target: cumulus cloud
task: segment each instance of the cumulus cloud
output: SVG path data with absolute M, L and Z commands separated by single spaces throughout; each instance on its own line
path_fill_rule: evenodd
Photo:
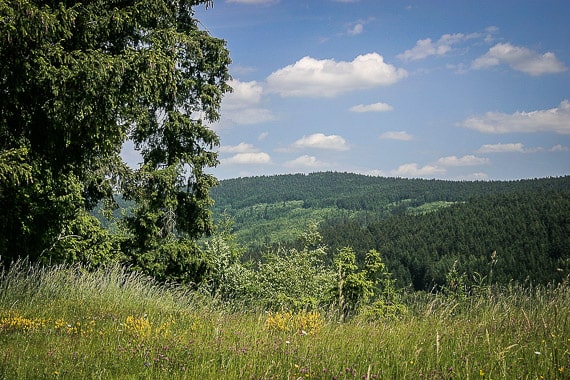
M 524 145 L 521 143 L 505 143 L 507 144 L 500 143 L 495 144 L 486 144 L 481 146 L 477 151 L 479 153 L 495 153 L 516 152 L 525 152 Z
M 488 164 L 491 162 L 488 158 L 479 157 L 472 155 L 466 155 L 462 157 L 452 156 L 443 157 L 438 159 L 437 164 L 441 166 L 448 167 L 470 166 L 474 166 Z
M 325 135 L 321 133 L 316 133 L 311 135 L 305 136 L 293 143 L 293 148 L 311 148 L 331 150 L 342 151 L 348 150 L 349 146 L 344 138 L 338 135 Z
M 379 103 L 375 103 L 367 105 L 360 104 L 352 107 L 349 110 L 352 112 L 362 113 L 367 112 L 383 112 L 392 111 L 393 109 L 394 108 L 390 105 L 385 103 L 377 102 Z
M 476 166 L 490 164 L 491 161 L 488 158 L 478 157 L 474 155 L 467 155 L 460 157 L 454 156 L 440 157 L 435 163 L 426 165 L 420 167 L 417 163 L 409 163 L 401 165 L 396 169 L 390 172 L 391 175 L 399 177 L 432 177 L 447 173 L 447 168 L 452 167 L 457 167 Z M 483 173 L 475 173 L 477 174 L 481 174 L 479 179 L 485 178 Z
M 309 167 L 313 168 L 322 167 L 326 165 L 324 162 L 319 161 L 316 157 L 307 155 L 303 155 L 293 160 L 285 162 L 284 166 L 289 167 Z
M 524 47 L 514 46 L 508 43 L 499 43 L 494 46 L 484 55 L 476 59 L 472 64 L 472 68 L 477 69 L 481 69 L 498 65 L 502 63 L 506 63 L 515 70 L 520 71 L 533 76 L 539 76 L 545 74 L 559 73 L 567 70 L 567 67 L 557 59 L 554 53 L 549 52 L 541 54 Z
M 479 153 L 513 153 L 511 152 L 520 153 L 525 153 L 552 152 L 563 152 L 570 151 L 570 148 L 567 147 L 560 144 L 556 144 L 550 148 L 538 147 L 527 148 L 521 143 L 507 143 L 505 144 L 500 143 L 496 144 L 486 144 L 481 146 L 477 151 Z
M 229 145 L 219 147 L 219 151 L 222 153 L 243 153 L 247 152 L 249 153 L 253 152 L 257 152 L 260 150 L 251 144 L 242 142 L 237 145 L 233 146 Z
M 400 59 L 406 61 L 420 60 L 434 55 L 444 55 L 452 50 L 452 46 L 458 43 L 474 38 L 479 37 L 479 34 L 475 33 L 469 34 L 457 33 L 455 34 L 445 34 L 440 37 L 438 41 L 433 41 L 429 38 L 418 40 L 413 48 L 407 50 L 397 56 Z
M 556 145 L 555 145 L 551 148 L 550 149 L 551 152 L 565 152 L 570 151 L 570 148 L 566 146 L 560 145 L 562 144 L 558 144 Z
M 391 173 L 393 176 L 400 177 L 425 177 L 432 176 L 440 174 L 445 174 L 446 170 L 437 166 L 431 165 L 426 165 L 420 168 L 417 163 L 408 163 L 399 166 L 398 169 L 392 170 Z
M 381 134 L 380 137 L 382 139 L 388 139 L 395 140 L 408 141 L 413 139 L 413 136 L 408 133 L 404 131 L 389 131 Z
M 220 160 L 222 164 L 267 164 L 271 163 L 271 157 L 267 153 L 261 152 L 249 152 L 245 153 L 238 153 L 231 157 Z
M 226 94 L 223 100 L 223 107 L 229 110 L 240 109 L 255 106 L 260 102 L 263 90 L 262 86 L 255 81 L 246 82 L 242 82 L 233 78 L 229 83 L 233 90 L 231 93 Z
M 236 124 L 255 124 L 274 120 L 275 118 L 271 111 L 260 106 L 263 93 L 263 88 L 257 81 L 243 82 L 234 79 L 229 82 L 234 91 L 224 96 L 222 104 L 222 113 L 224 118 Z
M 486 115 L 470 117 L 458 125 L 478 131 L 484 133 L 493 133 L 497 134 L 510 133 L 552 132 L 560 134 L 570 134 L 570 102 L 564 99 L 557 108 L 544 110 L 540 110 L 529 112 L 517 112 L 510 114 L 495 112 L 487 112 Z
M 267 82 L 271 91 L 276 92 L 285 97 L 333 97 L 339 94 L 356 90 L 390 85 L 407 76 L 407 72 L 392 65 L 385 63 L 383 57 L 375 52 L 363 55 L 359 55 L 352 62 L 342 61 L 337 62 L 333 59 L 326 59 L 320 60 L 307 56 L 292 64 L 276 71 L 269 75 Z

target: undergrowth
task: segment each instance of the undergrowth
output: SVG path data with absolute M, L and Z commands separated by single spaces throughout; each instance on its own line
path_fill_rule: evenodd
M 0 286 L 0 379 L 57 378 L 80 379 L 98 378 L 109 379 L 378 379 L 418 378 L 423 379 L 567 379 L 570 372 L 570 290 L 568 283 L 542 287 L 487 287 L 462 299 L 443 294 L 413 293 L 404 298 L 409 311 L 396 318 L 371 320 L 357 316 L 341 324 L 329 310 L 266 312 L 260 309 L 241 309 L 218 305 L 211 298 L 175 285 L 159 285 L 151 279 L 116 265 L 91 271 L 79 266 L 35 267 L 21 261 L 2 274 Z

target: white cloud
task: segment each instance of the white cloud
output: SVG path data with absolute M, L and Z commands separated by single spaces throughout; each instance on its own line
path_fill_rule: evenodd
M 505 144 L 499 143 L 497 144 L 486 144 L 480 147 L 477 151 L 479 153 L 510 153 L 514 152 L 519 153 L 525 153 L 552 152 L 563 152 L 570 151 L 569 147 L 559 144 L 555 145 L 550 148 L 539 147 L 527 148 L 521 143 L 509 143 Z
M 386 174 L 383 170 L 377 169 L 369 169 L 365 170 L 357 170 L 354 172 L 361 174 L 371 176 L 381 177 L 386 176 Z
M 570 134 L 570 102 L 564 99 L 557 108 L 544 110 L 540 110 L 529 112 L 517 112 L 512 114 L 508 114 L 497 112 L 487 112 L 486 115 L 470 117 L 458 125 L 478 131 L 484 133 L 493 133 L 497 134 L 508 133 L 552 132 L 560 134 Z
M 446 170 L 433 165 L 426 165 L 422 167 L 418 167 L 417 163 L 410 163 L 401 165 L 396 169 L 391 171 L 391 175 L 398 177 L 423 177 L 446 173 Z
M 229 120 L 233 123 L 238 124 L 256 124 L 274 120 L 275 118 L 271 111 L 258 105 L 262 102 L 263 88 L 257 81 L 243 82 L 234 79 L 229 82 L 234 91 L 224 96 L 222 104 L 222 112 L 223 118 Z
M 491 44 L 495 39 L 494 35 L 499 32 L 499 28 L 495 26 L 490 26 L 486 28 L 485 29 L 486 35 L 484 39 L 485 42 Z
M 501 143 L 496 144 L 486 144 L 481 146 L 477 151 L 479 153 L 495 153 L 516 152 L 525 152 L 524 145 L 521 143 L 507 143 L 505 144 Z
M 246 153 L 238 153 L 233 156 L 229 158 L 223 159 L 221 161 L 222 164 L 267 164 L 271 162 L 271 158 L 267 153 L 261 152 L 250 152 Z
M 379 103 L 375 103 L 367 105 L 360 104 L 352 107 L 348 111 L 360 113 L 369 112 L 383 112 L 392 111 L 393 109 L 394 108 L 390 105 L 385 103 L 377 102 Z
M 525 47 L 514 46 L 508 43 L 499 43 L 494 46 L 484 55 L 476 59 L 472 64 L 472 68 L 477 69 L 481 69 L 498 65 L 502 63 L 506 63 L 514 69 L 533 76 L 537 76 L 545 74 L 558 73 L 566 71 L 567 67 L 557 59 L 554 53 L 548 52 L 542 55 Z
M 345 34 L 351 36 L 355 36 L 363 33 L 364 31 L 364 26 L 369 23 L 375 19 L 374 17 L 370 17 L 367 19 L 360 19 L 350 23 L 346 24 L 346 30 Z
M 388 139 L 405 141 L 409 141 L 413 139 L 413 136 L 404 131 L 389 131 L 381 134 L 380 137 L 382 139 Z
M 423 59 L 435 55 L 444 55 L 452 50 L 452 46 L 458 43 L 474 38 L 479 37 L 479 33 L 474 33 L 466 35 L 462 33 L 458 33 L 454 34 L 445 34 L 440 37 L 438 41 L 434 42 L 429 38 L 418 40 L 413 48 L 405 51 L 404 53 L 397 55 L 398 58 L 405 61 L 410 61 Z
M 570 151 L 570 148 L 566 146 L 560 145 L 562 144 L 558 144 L 556 145 L 555 145 L 551 148 L 550 149 L 551 152 L 563 152 Z
M 392 65 L 385 63 L 383 57 L 375 52 L 363 55 L 359 55 L 351 62 L 342 61 L 338 62 L 333 59 L 326 59 L 320 60 L 306 56 L 295 63 L 273 72 L 267 79 L 269 88 L 283 96 L 299 97 L 303 96 L 314 97 L 333 97 L 339 94 L 351 91 L 389 85 L 394 83 L 407 76 L 407 72 Z
M 469 174 L 454 177 L 454 180 L 459 181 L 483 181 L 488 179 L 488 175 L 486 173 L 482 172 L 477 172 Z
M 323 162 L 319 161 L 316 157 L 307 155 L 303 155 L 303 156 L 298 157 L 294 160 L 288 161 L 284 164 L 287 167 L 309 167 L 314 168 L 321 167 L 327 165 Z
M 240 109 L 255 106 L 260 102 L 263 91 L 262 86 L 255 81 L 243 82 L 232 78 L 229 83 L 233 90 L 231 93 L 226 94 L 223 100 L 223 107 L 229 110 Z
M 438 159 L 437 164 L 441 166 L 447 167 L 470 166 L 474 166 L 488 164 L 491 162 L 488 158 L 479 157 L 472 155 L 467 155 L 462 157 L 452 156 L 443 157 Z
M 473 155 L 467 155 L 462 157 L 452 156 L 443 157 L 439 159 L 433 164 L 425 165 L 421 167 L 416 163 L 409 163 L 401 165 L 396 169 L 391 171 L 390 174 L 397 177 L 432 177 L 445 174 L 448 167 L 454 167 L 475 166 L 489 164 L 490 160 L 487 158 L 478 157 Z M 475 176 L 476 175 L 480 177 L 479 180 L 487 176 L 482 173 L 475 173 L 470 176 Z
M 407 50 L 403 53 L 398 55 L 397 57 L 403 60 L 417 60 L 425 58 L 431 55 L 436 55 L 436 49 L 431 39 L 427 37 L 427 39 L 418 40 L 414 48 Z
M 311 135 L 305 136 L 293 143 L 293 148 L 311 148 L 333 150 L 340 151 L 344 151 L 350 149 L 345 139 L 338 135 L 325 135 L 321 133 L 316 133 Z
M 362 33 L 364 29 L 364 24 L 359 22 L 359 23 L 354 24 L 351 28 L 348 29 L 347 33 L 350 35 L 357 35 Z
M 257 152 L 260 150 L 251 144 L 246 143 L 242 142 L 237 145 L 233 146 L 228 145 L 226 146 L 221 146 L 218 150 L 222 153 L 246 153 Z

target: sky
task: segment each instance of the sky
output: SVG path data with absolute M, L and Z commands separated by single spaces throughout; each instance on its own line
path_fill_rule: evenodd
M 232 60 L 230 68 L 232 92 L 222 102 L 220 121 L 210 126 L 220 136 L 219 165 L 209 171 L 220 179 L 264 175 L 327 171 L 352 172 L 376 176 L 457 180 L 505 180 L 570 175 L 570 0 L 558 0 L 215 0 L 213 7 L 196 6 L 196 15 L 204 29 L 214 36 L 226 40 Z

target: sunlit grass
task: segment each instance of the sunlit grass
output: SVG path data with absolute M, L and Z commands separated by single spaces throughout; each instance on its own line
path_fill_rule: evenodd
M 410 312 L 401 318 L 371 322 L 357 317 L 340 325 L 324 311 L 267 313 L 259 310 L 230 311 L 216 306 L 207 298 L 175 286 L 162 286 L 143 276 L 115 266 L 91 272 L 77 266 L 61 266 L 50 269 L 33 268 L 21 263 L 2 275 L 0 289 L 0 378 L 11 379 L 41 378 L 168 379 L 398 379 L 403 378 L 446 379 L 567 379 L 570 371 L 570 290 L 567 284 L 552 287 L 487 289 L 461 303 L 443 296 L 419 293 L 410 295 L 407 301 Z

